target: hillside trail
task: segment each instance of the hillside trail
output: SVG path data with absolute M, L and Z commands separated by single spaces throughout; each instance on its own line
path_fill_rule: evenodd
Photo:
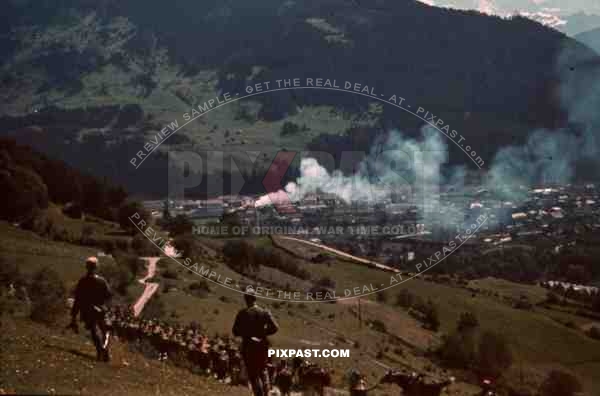
M 152 282 L 148 282 L 148 280 L 153 278 L 156 273 L 157 263 L 161 258 L 159 255 L 154 257 L 143 257 L 139 258 L 146 262 L 147 272 L 145 276 L 137 281 L 145 286 L 144 290 L 138 299 L 133 305 L 134 316 L 138 317 L 147 303 L 158 289 L 160 283 Z M 168 257 L 172 257 L 174 258 L 179 256 L 179 254 L 169 242 L 164 248 L 163 253 Z
M 139 279 L 138 281 L 145 286 L 144 290 L 138 299 L 133 305 L 133 313 L 135 317 L 139 316 L 146 304 L 157 290 L 158 290 L 159 284 L 154 282 L 147 282 L 148 279 L 152 279 L 155 275 L 156 271 L 156 265 L 160 258 L 161 257 L 145 257 L 141 259 L 147 262 L 147 272 L 144 278 Z
M 137 281 L 145 286 L 144 290 L 140 296 L 133 305 L 134 316 L 137 317 L 141 314 L 145 306 L 158 289 L 159 283 L 147 281 L 156 275 L 157 263 L 162 258 L 157 256 L 155 257 L 142 257 L 141 259 L 147 263 L 146 267 L 147 269 L 146 275 Z M 344 396 L 349 395 L 349 392 L 345 390 L 336 388 L 326 388 L 324 392 L 325 396 Z M 166 248 L 164 252 L 167 256 L 176 257 L 178 253 L 172 248 L 168 250 Z M 309 345 L 318 346 L 322 343 L 302 339 L 300 342 Z M 291 392 L 289 396 L 300 396 L 307 395 L 310 393 L 304 392 Z M 274 386 L 274 391 L 270 392 L 270 396 L 275 396 L 280 395 L 278 388 Z M 379 362 L 375 361 L 372 363 L 374 363 L 387 367 Z

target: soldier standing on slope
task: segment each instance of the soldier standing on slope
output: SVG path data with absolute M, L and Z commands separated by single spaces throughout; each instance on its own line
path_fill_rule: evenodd
M 248 287 L 244 296 L 247 307 L 239 311 L 236 317 L 232 331 L 234 335 L 242 338 L 241 353 L 247 372 L 254 396 L 267 396 L 270 387 L 267 371 L 268 353 L 269 343 L 266 336 L 275 334 L 278 330 L 278 326 L 271 314 L 268 310 L 257 305 L 255 293 L 251 287 Z
M 75 298 L 71 313 L 71 322 L 69 327 L 78 332 L 78 326 L 76 320 L 78 314 L 80 314 L 80 319 L 91 333 L 91 337 L 96 348 L 98 360 L 108 362 L 110 359 L 108 348 L 109 335 L 105 321 L 105 317 L 106 309 L 105 305 L 112 295 L 108 284 L 104 278 L 96 274 L 98 263 L 97 257 L 89 257 L 86 261 L 87 274 L 80 279 L 75 290 Z

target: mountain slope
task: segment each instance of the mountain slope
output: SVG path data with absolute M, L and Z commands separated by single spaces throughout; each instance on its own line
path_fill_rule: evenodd
M 117 81 L 122 74 L 129 92 L 124 91 L 119 95 L 142 98 L 181 80 L 172 75 L 196 76 L 199 70 L 218 70 L 217 88 L 228 90 L 245 85 L 248 79 L 260 81 L 270 78 L 320 76 L 357 81 L 402 90 L 403 95 L 424 104 L 471 110 L 526 112 L 527 98 L 553 74 L 556 57 L 565 44 L 575 44 L 560 33 L 520 17 L 507 20 L 470 11 L 460 11 L 431 7 L 412 0 L 396 1 L 380 1 L 374 6 L 340 0 L 288 2 L 262 0 L 250 6 L 239 0 L 223 4 L 211 1 L 178 0 L 170 3 L 133 1 L 126 2 L 106 1 L 92 11 L 88 2 L 70 0 L 46 16 L 46 20 L 36 25 L 17 24 L 3 46 L 12 56 L 4 66 L 5 75 L 20 86 L 23 82 L 15 69 L 25 66 L 31 68 L 27 73 L 39 74 L 40 82 L 31 84 L 37 98 L 60 104 L 84 89 L 89 90 L 90 78 L 108 70 Z M 295 104 L 327 102 L 339 104 L 340 100 L 329 95 L 315 97 L 299 93 L 292 97 L 282 94 L 276 98 L 285 101 L 283 108 L 271 109 L 270 116 L 279 118 Z M 99 88 L 95 97 L 114 97 L 109 86 Z M 20 14 L 25 10 L 16 10 L 15 21 L 29 21 Z M 11 51 L 7 42 L 21 44 Z M 65 96 L 59 99 L 56 90 Z M 41 12 L 35 7 L 31 13 Z M 526 44 L 521 37 L 529 37 Z
M 576 39 L 587 46 L 595 51 L 600 55 L 600 28 L 590 30 L 579 34 L 575 36 Z
M 162 147 L 137 171 L 128 161 L 163 128 L 193 107 L 226 92 L 243 92 L 246 85 L 281 79 L 319 77 L 370 85 L 377 91 L 397 95 L 437 115 L 458 130 L 490 161 L 499 147 L 522 140 L 533 127 L 553 127 L 566 120 L 557 100 L 557 87 L 567 68 L 557 69 L 557 61 L 565 48 L 570 50 L 569 63 L 595 56 L 588 48 L 554 30 L 522 17 L 504 19 L 475 12 L 434 8 L 413 0 L 381 0 L 374 4 L 342 0 L 282 2 L 278 0 L 261 0 L 250 5 L 241 0 L 227 2 L 178 0 L 167 3 L 158 1 L 64 0 L 59 8 L 49 2 L 11 1 L 3 17 L 11 23 L 0 30 L 0 52 L 4 59 L 0 69 L 0 134 L 8 134 L 72 164 L 128 186 L 130 191 L 163 196 L 167 188 L 167 159 Z M 273 92 L 219 108 L 179 131 L 169 142 L 170 148 L 213 151 L 230 150 L 246 161 L 245 151 L 275 152 L 282 149 L 300 151 L 336 136 L 344 136 L 351 127 L 364 127 L 371 136 L 383 129 L 399 128 L 414 136 L 423 122 L 389 105 L 374 113 L 369 98 L 313 89 Z M 265 155 L 253 165 L 245 163 L 247 187 L 251 192 L 262 191 L 262 179 L 274 156 Z M 289 135 L 281 133 L 285 121 L 307 126 L 305 132 Z M 230 175 L 224 164 L 211 164 L 215 174 L 227 187 Z M 460 152 L 451 162 L 470 163 Z
M 112 361 L 108 364 L 95 361 L 95 351 L 93 345 L 82 335 L 75 335 L 20 319 L 4 319 L 2 325 L 2 349 L 3 363 L 0 367 L 0 393 L 61 394 L 130 395 L 234 395 L 246 391 L 243 387 L 225 386 L 190 373 L 186 370 L 144 358 L 143 355 L 129 352 L 127 346 L 115 341 L 112 346 Z

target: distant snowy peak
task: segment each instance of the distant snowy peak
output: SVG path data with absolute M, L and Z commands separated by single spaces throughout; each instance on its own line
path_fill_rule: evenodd
M 536 21 L 544 25 L 561 31 L 571 36 L 600 26 L 600 1 L 588 2 L 588 0 L 572 0 L 568 4 L 564 0 L 417 0 L 427 5 L 448 8 L 471 10 L 476 10 L 482 13 L 506 18 L 517 15 Z
M 538 22 L 542 24 L 559 30 L 566 25 L 568 21 L 557 14 L 561 9 L 555 8 L 553 9 L 543 9 L 538 12 L 517 12 L 517 14 L 528 18 Z
M 492 0 L 478 0 L 477 5 L 477 10 L 480 12 L 491 15 L 497 15 L 502 16 L 503 13 L 501 11 Z

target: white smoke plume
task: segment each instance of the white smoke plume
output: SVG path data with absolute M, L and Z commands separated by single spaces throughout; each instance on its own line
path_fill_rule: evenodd
M 334 195 L 347 204 L 358 203 L 373 205 L 391 202 L 393 194 L 397 197 L 405 197 L 405 203 L 414 205 L 421 210 L 421 218 L 425 221 L 433 221 L 432 216 L 439 217 L 439 186 L 442 181 L 441 167 L 448 159 L 447 146 L 440 132 L 427 124 L 421 130 L 421 135 L 419 139 L 408 138 L 398 131 L 391 131 L 384 140 L 375 144 L 366 158 L 359 165 L 357 171 L 351 175 L 344 175 L 340 170 L 329 171 L 314 158 L 302 158 L 300 165 L 300 175 L 295 182 L 288 183 L 282 191 L 262 196 L 255 203 L 256 207 L 289 202 L 298 202 L 308 195 L 316 193 Z M 462 186 L 462 179 L 459 171 L 451 181 Z
M 489 172 L 488 188 L 504 193 L 506 198 L 512 200 L 520 200 L 524 190 L 517 187 L 521 185 L 529 187 L 538 184 L 544 185 L 572 183 L 577 176 L 581 179 L 595 177 L 591 172 L 587 175 L 576 175 L 576 166 L 579 161 L 585 160 L 595 162 L 600 152 L 598 132 L 600 125 L 600 63 L 592 54 L 581 56 L 581 53 L 570 48 L 563 50 L 557 61 L 557 72 L 560 77 L 559 97 L 562 108 L 567 112 L 569 125 L 558 130 L 539 129 L 531 132 L 525 144 L 520 146 L 511 146 L 500 149 L 495 156 Z

